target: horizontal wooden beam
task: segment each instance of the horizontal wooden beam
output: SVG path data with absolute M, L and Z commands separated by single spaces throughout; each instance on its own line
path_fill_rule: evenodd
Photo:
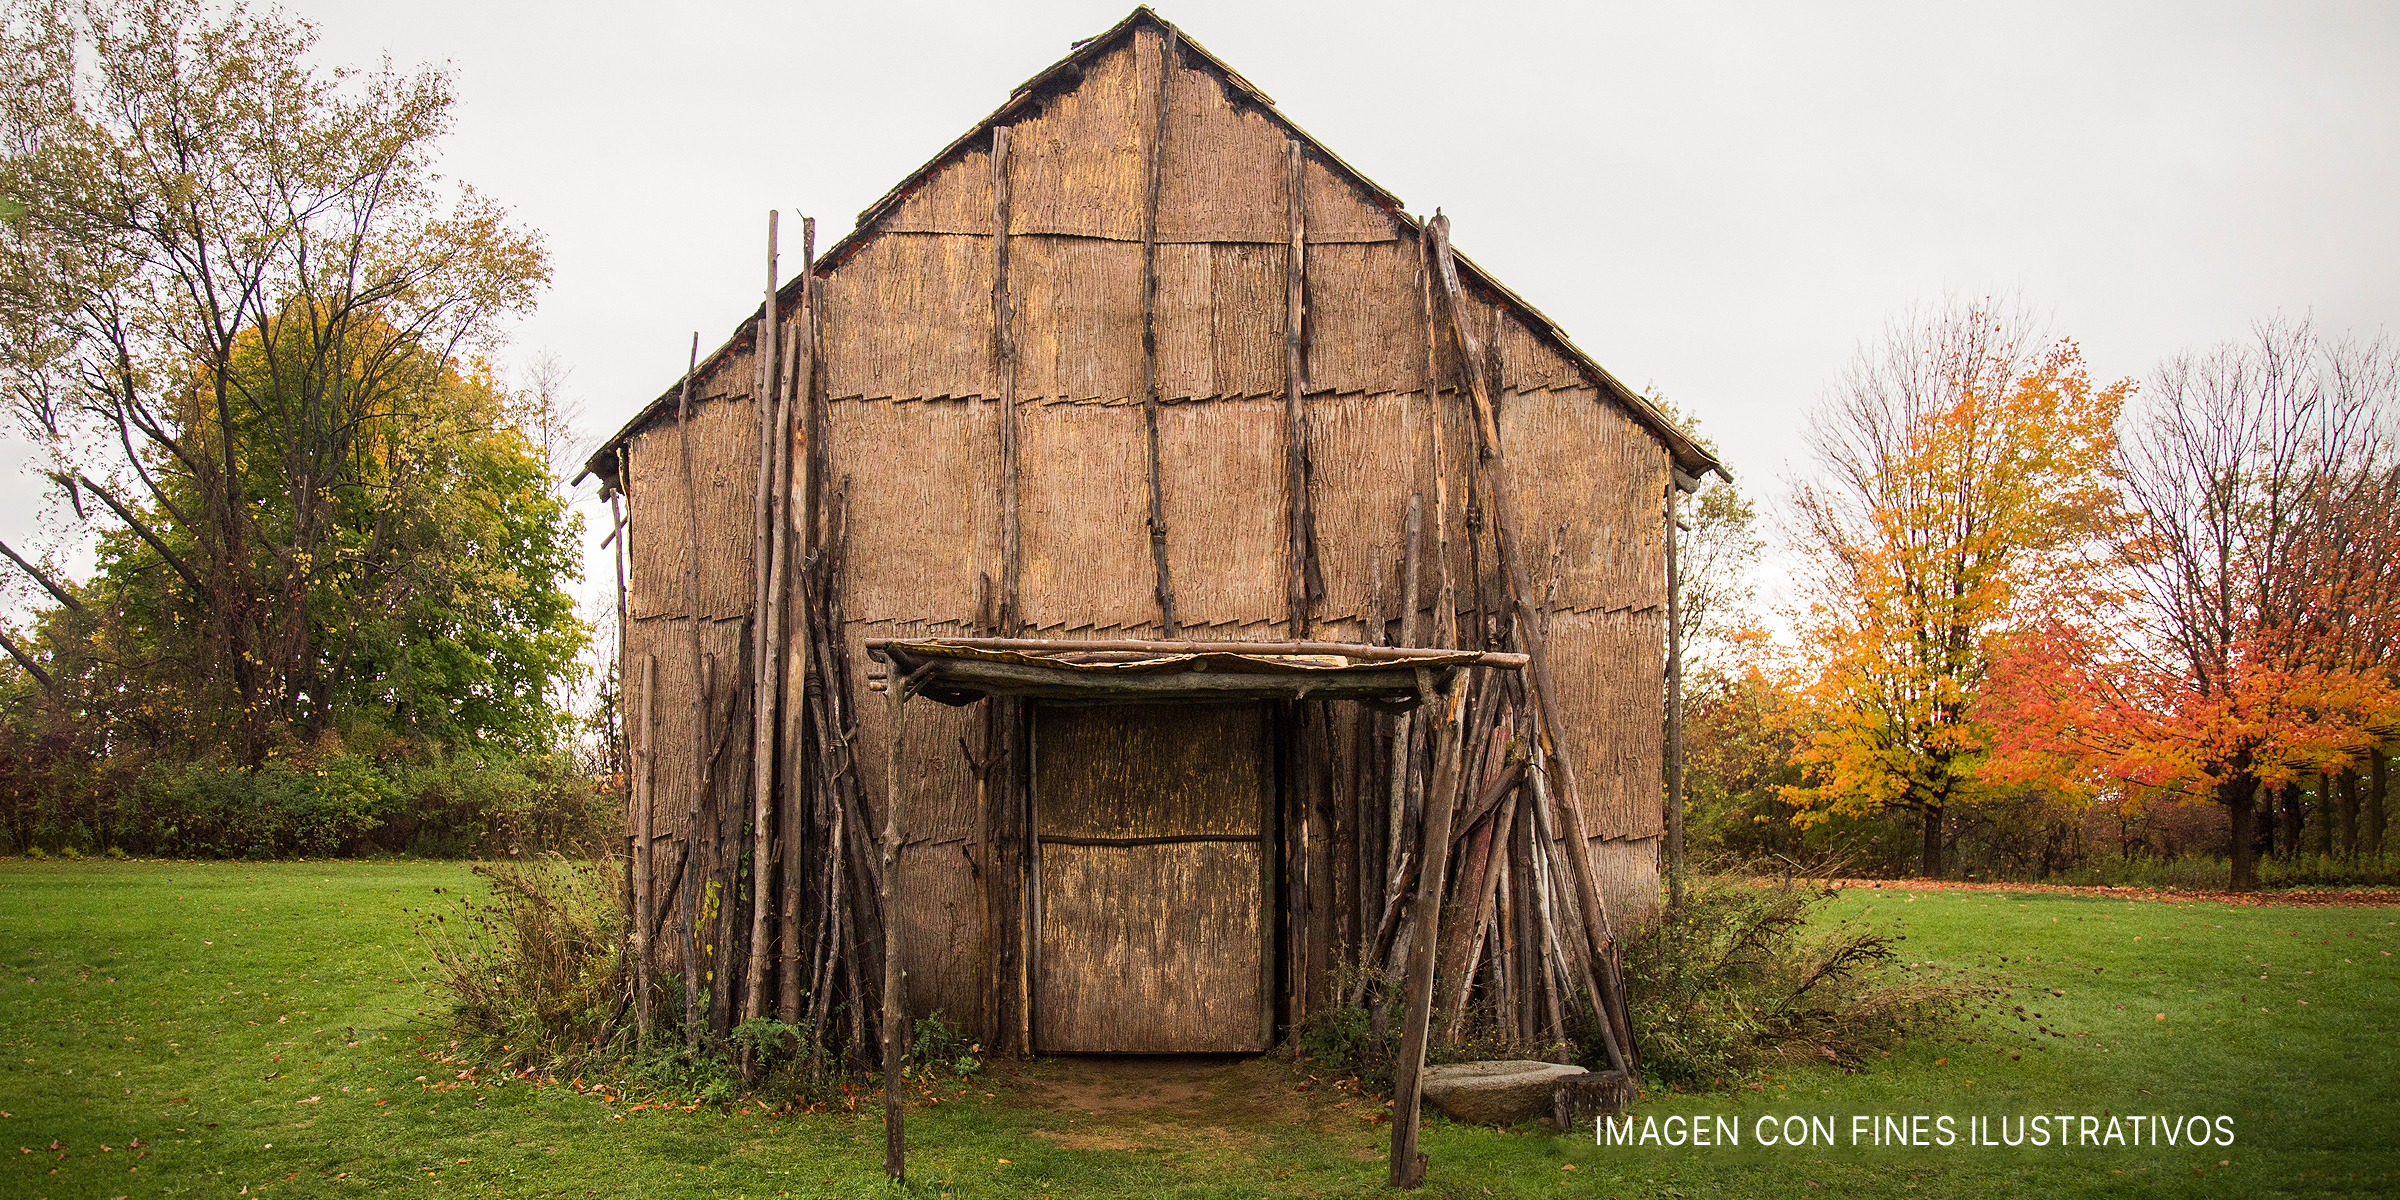
M 1363 661 L 1403 661 L 1434 658 L 1455 658 L 1470 652 L 1453 649 L 1409 647 L 1384 647 L 1350 643 L 1310 641 L 1199 641 L 1171 640 L 1001 638 L 972 638 L 866 639 L 865 646 L 871 657 L 882 662 L 885 647 L 945 646 L 1040 655 L 1073 652 L 1141 652 L 1163 656 L 1184 654 L 1309 655 L 1337 655 Z M 1525 654 L 1487 651 L 1459 664 L 1521 670 L 1529 660 Z
M 1272 672 L 1177 671 L 1153 673 L 1078 670 L 1067 666 L 1045 666 L 965 658 L 913 658 L 901 647 L 892 651 L 910 667 L 906 689 L 943 703 L 962 704 L 997 694 L 1041 699 L 1139 701 L 1323 698 L 1405 702 L 1415 690 L 1417 668 L 1401 666 L 1347 670 Z M 1455 669 L 1456 663 L 1430 669 L 1438 677 L 1448 677 Z M 870 679 L 870 690 L 887 690 L 890 681 Z

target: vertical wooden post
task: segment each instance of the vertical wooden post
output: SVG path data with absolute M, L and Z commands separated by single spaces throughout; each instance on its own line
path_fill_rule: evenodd
M 774 518 L 779 396 L 777 360 L 780 338 L 777 256 L 778 211 L 769 210 L 765 296 L 753 345 L 754 375 L 752 397 L 757 435 L 758 457 L 753 533 L 752 700 L 752 796 L 751 913 L 748 954 L 742 984 L 741 1020 L 763 1016 L 768 979 L 771 839 L 777 685 L 781 644 L 773 547 L 778 543 Z
M 1404 840 L 1402 836 L 1412 726 L 1415 715 L 1413 711 L 1395 717 L 1387 791 L 1389 829 L 1386 850 L 1387 895 L 1396 897 Z M 1420 547 L 1422 542 L 1422 493 L 1411 493 L 1404 530 L 1403 562 L 1400 585 L 1401 611 L 1398 646 L 1416 647 L 1420 635 L 1419 604 Z
M 1457 624 L 1456 592 L 1449 543 L 1447 472 L 1445 441 L 1445 412 L 1440 400 L 1438 327 L 1433 298 L 1435 268 L 1433 224 L 1429 221 L 1422 226 L 1420 236 L 1420 303 L 1426 346 L 1424 377 L 1428 403 L 1434 502 L 1435 558 L 1440 573 L 1435 612 L 1435 647 L 1454 648 L 1460 645 Z M 1438 209 L 1434 220 L 1442 220 Z
M 992 313 L 1000 397 L 1001 499 L 1000 627 L 1003 636 L 1018 637 L 1022 630 L 1019 596 L 1020 539 L 1015 361 L 1016 355 L 1009 284 L 1009 229 L 1011 202 L 1009 179 L 1010 127 L 995 125 L 990 157 L 993 204 L 993 254 Z
M 701 535 L 696 478 L 697 468 L 690 430 L 690 394 L 697 361 L 698 332 L 693 333 L 691 362 L 680 388 L 677 407 L 677 426 L 686 515 L 683 591 L 688 635 L 690 681 L 698 690 L 690 724 L 690 755 L 687 767 L 688 809 L 683 835 L 688 882 L 681 888 L 684 1011 L 686 1049 L 699 1052 L 703 1019 L 699 1004 L 699 977 L 702 966 L 697 900 L 706 865 L 697 850 L 709 747 L 708 712 L 712 704 L 703 669 L 702 624 L 704 617 L 699 591 L 699 563 Z
M 1021 546 L 1019 511 L 1019 461 L 1016 390 L 1016 356 L 1010 276 L 1010 230 L 1012 199 L 1010 180 L 1011 128 L 994 126 L 989 159 L 993 205 L 991 315 L 1000 410 L 998 416 L 1001 457 L 1000 501 L 1001 535 L 996 627 L 1001 636 L 1019 636 L 1023 633 L 1019 581 Z M 1018 1054 L 1031 1053 L 1030 982 L 1034 941 L 1032 895 L 1035 850 L 1028 795 L 1022 781 L 1025 728 L 1023 703 L 1013 699 L 995 699 L 991 740 L 1003 755 L 995 769 L 1004 786 L 995 798 L 1006 814 L 999 836 L 1013 860 L 1014 878 L 995 871 L 993 884 L 1011 889 L 1004 907 L 1015 914 L 1016 939 L 1013 1040 Z
M 1154 566 L 1154 593 L 1160 612 L 1164 639 L 1179 637 L 1167 548 L 1167 529 L 1163 514 L 1162 467 L 1158 426 L 1160 395 L 1158 376 L 1156 314 L 1158 286 L 1158 213 L 1163 177 L 1163 145 L 1169 125 L 1169 91 L 1179 58 L 1179 33 L 1169 25 L 1161 35 L 1159 80 L 1152 133 L 1146 144 L 1142 295 L 1143 405 L 1148 461 L 1149 538 Z
M 908 683 L 904 675 L 895 668 L 889 682 L 890 708 L 887 771 L 887 806 L 880 858 L 882 869 L 878 883 L 884 951 L 881 1028 L 881 1054 L 884 1079 L 885 1134 L 885 1170 L 896 1183 L 905 1179 L 904 1098 L 902 1084 L 904 1020 L 902 991 L 904 975 L 898 931 L 900 923 L 897 889 L 902 804 L 904 795 L 902 750 L 907 712 Z
M 808 465 L 811 452 L 806 415 L 814 393 L 816 341 L 814 334 L 814 219 L 802 217 L 803 257 L 800 309 L 791 329 L 792 350 L 787 359 L 781 476 L 784 518 L 778 525 L 779 601 L 787 614 L 782 687 L 784 769 L 782 903 L 785 938 L 778 1008 L 781 1019 L 791 1024 L 799 1020 L 801 997 L 799 932 L 803 913 L 803 878 L 800 833 L 809 826 L 802 802 L 810 787 L 805 752 L 806 689 L 813 632 L 800 563 L 806 559 L 813 527 Z M 830 890 L 822 902 L 837 903 Z
M 646 653 L 641 663 L 639 693 L 639 730 L 633 772 L 635 830 L 633 863 L 635 878 L 633 886 L 635 917 L 630 934 L 634 964 L 636 1047 L 645 1045 L 651 1029 L 651 973 L 649 932 L 654 905 L 652 860 L 655 733 L 656 655 Z
M 1423 1182 L 1427 1162 L 1416 1148 L 1422 1096 L 1422 1074 L 1428 1038 L 1441 896 L 1447 870 L 1455 788 L 1464 734 L 1465 674 L 1456 675 L 1445 692 L 1439 727 L 1434 730 L 1436 745 L 1432 786 L 1428 789 L 1421 844 L 1423 867 L 1417 875 L 1413 937 L 1408 960 L 1402 1047 L 1394 1069 L 1394 1099 L 1387 1181 L 1394 1187 L 1415 1188 Z M 1434 700 L 1429 671 L 1419 671 L 1419 691 L 1425 706 Z
M 1287 502 L 1287 551 L 1290 557 L 1289 612 L 1291 635 L 1297 641 L 1309 637 L 1313 600 L 1324 591 L 1314 552 L 1313 519 L 1308 483 L 1309 437 L 1303 402 L 1304 385 L 1305 262 L 1304 157 L 1299 141 L 1287 141 L 1286 178 L 1288 225 L 1285 348 L 1285 391 L 1287 426 L 1286 470 Z
M 1665 495 L 1665 543 L 1668 634 L 1665 790 L 1667 849 L 1670 912 L 1682 911 L 1686 884 L 1683 720 L 1681 582 L 1678 546 L 1682 489 L 1678 480 L 1670 479 Z

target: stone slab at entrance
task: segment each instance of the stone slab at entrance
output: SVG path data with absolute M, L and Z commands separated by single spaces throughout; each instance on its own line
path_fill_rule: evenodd
M 1423 1098 L 1453 1118 L 1465 1122 L 1505 1126 L 1551 1114 L 1553 1084 L 1589 1073 L 1579 1066 L 1527 1060 L 1460 1063 L 1427 1067 L 1423 1074 Z

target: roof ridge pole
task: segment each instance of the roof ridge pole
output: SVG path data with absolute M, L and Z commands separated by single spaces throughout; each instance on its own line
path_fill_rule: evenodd
M 1292 639 L 1305 641 L 1311 629 L 1312 601 L 1324 592 L 1314 553 L 1313 515 L 1308 492 L 1309 438 L 1303 402 L 1304 376 L 1305 264 L 1304 153 L 1298 138 L 1287 139 L 1286 176 L 1288 226 L 1285 349 L 1285 392 L 1288 441 L 1286 459 L 1288 529 L 1287 550 L 1290 557 L 1289 612 Z
M 1163 510 L 1162 473 L 1158 411 L 1160 400 L 1156 322 L 1158 286 L 1158 218 L 1163 179 L 1163 148 L 1169 121 L 1170 82 L 1179 60 L 1179 36 L 1173 26 L 1163 26 L 1160 35 L 1159 69 L 1153 129 L 1146 145 L 1142 280 L 1143 409 L 1148 457 L 1149 538 L 1155 573 L 1155 594 L 1159 607 L 1164 638 L 1173 639 L 1178 636 Z
M 1541 750 L 1556 763 L 1563 783 L 1564 823 L 1571 840 L 1579 901 L 1594 954 L 1600 958 L 1598 973 L 1612 1017 L 1623 1022 L 1622 991 L 1615 967 L 1613 930 L 1590 858 L 1588 835 L 1583 820 L 1583 801 L 1547 657 L 1547 639 L 1532 601 L 1488 385 L 1484 375 L 1482 353 L 1460 312 L 1463 300 L 1448 237 L 1449 219 L 1438 214 L 1426 227 L 1449 324 L 1461 353 L 1461 370 L 1475 405 L 1474 422 L 1478 437 L 1477 474 L 1482 478 L 1498 535 L 1506 590 L 1528 655 L 1528 682 L 1534 690 L 1541 716 Z M 1631 1031 L 1620 1029 L 1621 1039 Z
M 1011 204 L 1008 170 L 1011 126 L 994 125 L 989 159 L 993 208 L 992 314 L 1000 407 L 998 418 L 1001 456 L 1001 590 L 999 624 L 1003 636 L 1018 636 L 1022 630 L 1019 597 L 1020 546 L 1016 412 L 1015 346 L 1008 277 Z
M 690 723 L 690 760 L 687 766 L 687 817 L 682 836 L 685 853 L 695 875 L 703 868 L 692 846 L 698 835 L 708 753 L 708 698 L 704 680 L 699 583 L 700 523 L 698 511 L 695 458 L 689 428 L 691 385 L 697 369 L 698 331 L 693 334 L 690 364 L 680 386 L 677 404 L 677 427 L 686 514 L 683 592 L 687 629 L 691 686 L 699 690 Z M 681 888 L 681 908 L 685 1038 L 688 1051 L 699 1052 L 703 1017 L 698 998 L 698 982 L 701 971 L 696 894 L 700 888 L 696 885 Z
M 750 943 L 748 949 L 741 1010 L 743 1022 L 762 1016 L 766 990 L 769 948 L 771 825 L 776 704 L 781 629 L 775 610 L 774 509 L 776 472 L 778 354 L 780 338 L 777 258 L 778 210 L 769 210 L 767 226 L 766 289 L 753 348 L 753 402 L 758 448 L 753 537 L 754 606 L 752 616 L 752 826 Z

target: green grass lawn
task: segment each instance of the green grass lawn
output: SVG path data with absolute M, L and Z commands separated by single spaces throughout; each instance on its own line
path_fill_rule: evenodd
M 0 967 L 9 1045 L 0 1066 L 0 1197 L 317 1195 L 407 1189 L 416 1194 L 739 1196 L 885 1195 L 874 1110 L 775 1118 L 739 1104 L 687 1112 L 522 1080 L 460 1080 L 415 963 L 413 914 L 479 884 L 460 864 L 0 863 Z M 1597 1146 L 1589 1129 L 1570 1137 L 1432 1124 L 1423 1141 L 1433 1163 L 1426 1194 L 1454 1196 L 2183 1195 L 2400 1194 L 2400 959 L 2400 908 L 2264 907 L 1893 887 L 1846 892 L 1830 913 L 1901 932 L 1909 969 L 1995 989 L 1991 1004 L 1953 1041 L 1907 1045 L 1851 1074 L 1829 1064 L 1780 1073 L 1713 1096 L 1650 1096 L 1636 1115 L 1738 1118 L 1741 1147 Z M 1376 1106 L 1267 1062 L 1187 1076 L 1149 1104 L 1118 1068 L 1112 1093 L 1093 1092 L 1075 1064 L 994 1065 L 952 1100 L 911 1113 L 911 1196 L 1348 1196 L 1380 1191 L 1384 1129 L 1357 1115 Z M 1756 1148 L 1758 1116 L 1829 1118 L 1846 1144 L 1852 1115 L 1942 1114 L 2017 1119 L 2031 1114 L 2231 1116 L 2233 1146 Z

